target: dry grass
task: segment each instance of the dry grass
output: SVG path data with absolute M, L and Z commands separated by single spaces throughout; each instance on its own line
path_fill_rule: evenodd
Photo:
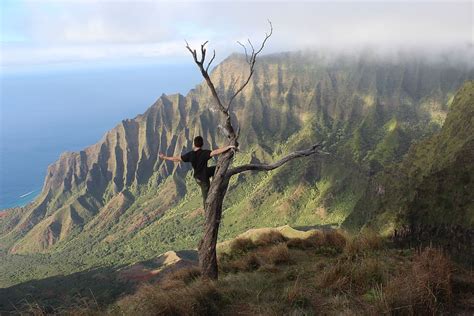
M 256 248 L 256 246 L 253 241 L 249 238 L 238 238 L 234 240 L 233 240 L 230 246 L 230 253 L 233 254 L 243 254 L 251 250 Z
M 255 244 L 256 246 L 260 247 L 265 246 L 274 245 L 288 241 L 286 240 L 288 239 L 284 236 L 278 231 L 273 230 L 262 234 L 256 239 Z
M 316 277 L 316 286 L 322 289 L 328 289 L 336 292 L 343 293 L 349 291 L 358 294 L 362 294 L 366 292 L 372 287 L 384 281 L 386 274 L 383 264 L 378 260 L 374 258 L 361 258 L 360 260 L 352 261 L 342 257 L 335 264 L 326 266 Z
M 313 245 L 308 239 L 294 238 L 292 239 L 291 239 L 287 242 L 287 246 L 290 248 L 305 250 L 308 249 L 313 248 Z
M 220 258 L 221 278 L 218 283 L 206 282 L 200 279 L 197 272 L 191 269 L 170 275 L 167 288 L 148 285 L 143 287 L 133 295 L 124 298 L 116 304 L 114 309 L 108 311 L 112 314 L 199 315 L 227 314 L 260 315 L 293 314 L 298 315 L 319 313 L 324 314 L 350 315 L 355 314 L 435 314 L 446 310 L 452 300 L 450 261 L 439 250 L 427 249 L 413 256 L 390 259 L 397 252 L 371 252 L 367 249 L 378 249 L 378 243 L 374 237 L 359 239 L 363 247 L 365 255 L 349 256 L 344 253 L 336 257 L 327 257 L 316 251 L 291 250 L 282 242 L 254 248 L 239 256 Z M 341 247 L 343 243 L 338 236 L 323 239 L 318 234 L 311 243 L 320 247 L 327 247 L 326 241 L 331 239 L 331 245 Z M 239 252 L 247 247 L 238 247 Z M 296 261 L 298 265 L 288 265 Z
M 386 312 L 401 314 L 413 314 L 426 313 L 433 314 L 437 313 L 440 308 L 445 308 L 449 307 L 452 301 L 452 284 L 451 280 L 452 268 L 450 260 L 439 250 L 431 248 L 427 248 L 415 256 L 411 265 L 406 271 L 392 278 L 383 289 L 383 304 Z
M 226 273 L 231 272 L 233 273 L 245 271 L 253 271 L 261 268 L 268 272 L 276 272 L 279 270 L 274 266 L 278 265 L 291 263 L 291 260 L 288 248 L 286 244 L 287 239 L 279 231 L 270 231 L 260 235 L 254 242 L 249 238 L 236 238 L 230 245 L 230 252 L 221 254 L 219 258 L 219 267 L 222 272 Z
M 229 254 L 233 256 L 246 253 L 254 249 L 261 247 L 266 247 L 286 242 L 287 238 L 283 236 L 280 232 L 273 230 L 262 234 L 258 236 L 254 242 L 251 238 L 242 237 L 234 239 L 230 245 L 230 252 Z
M 294 283 L 285 288 L 284 293 L 284 298 L 286 302 L 290 307 L 295 308 L 305 308 L 309 306 L 314 305 L 314 302 L 312 302 L 312 296 L 310 292 L 307 287 L 303 285 L 299 278 L 297 277 Z
M 363 229 L 356 237 L 350 238 L 346 244 L 344 249 L 344 253 L 348 256 L 352 257 L 360 255 L 372 251 L 381 249 L 383 246 L 383 241 L 380 235 L 379 235 L 374 231 L 370 229 Z
M 185 268 L 169 273 L 159 284 L 142 286 L 132 295 L 126 296 L 105 310 L 98 308 L 77 308 L 71 312 L 66 311 L 61 314 L 86 315 L 103 314 L 118 315 L 286 315 L 374 315 L 387 314 L 430 315 L 448 312 L 453 298 L 451 280 L 451 262 L 437 249 L 427 249 L 418 253 L 401 255 L 399 250 L 384 248 L 380 238 L 368 230 L 348 241 L 341 231 L 319 232 L 306 239 L 292 239 L 285 241 L 276 234 L 270 234 L 258 241 L 243 238 L 233 242 L 232 252 L 219 257 L 220 281 L 210 282 L 202 280 L 198 268 Z M 342 252 L 329 256 L 319 249 L 337 249 Z M 35 313 L 32 307 L 31 314 L 41 315 L 41 309 Z
M 217 288 L 213 282 L 199 280 L 188 285 L 171 289 L 164 290 L 158 286 L 146 284 L 139 288 L 135 294 L 130 296 L 125 297 L 116 303 L 114 307 L 108 312 L 111 314 L 134 315 L 217 315 L 219 312 L 219 305 L 221 300 L 221 296 Z
M 269 247 L 261 247 L 255 250 L 240 256 L 230 255 L 221 256 L 219 259 L 219 267 L 224 273 L 230 272 L 234 273 L 244 271 L 253 271 L 261 268 L 266 271 L 271 272 L 277 272 L 276 265 L 291 264 L 292 262 L 288 247 L 283 242 Z
M 31 301 L 29 298 L 23 298 L 21 306 L 15 306 L 15 312 L 11 312 L 4 314 L 6 315 L 31 315 L 35 316 L 56 315 L 83 316 L 96 316 L 103 315 L 104 313 L 96 300 L 95 297 L 85 297 L 78 294 L 73 297 L 73 302 L 71 302 L 66 306 L 54 307 L 44 302 L 39 302 L 35 300 Z M 0 315 L 4 315 L 2 311 L 0 311 Z
M 186 284 L 188 284 L 198 279 L 201 275 L 201 270 L 197 267 L 186 267 L 188 268 L 184 268 L 178 269 L 168 274 L 166 277 L 167 280 L 178 280 L 183 282 Z
M 250 253 L 243 256 L 236 258 L 219 258 L 219 268 L 222 272 L 227 273 L 232 272 L 230 273 L 235 273 L 243 271 L 253 271 L 259 269 L 263 263 L 258 256 L 254 253 Z
M 325 245 L 338 251 L 338 252 L 342 252 L 346 244 L 346 238 L 342 232 L 343 231 L 337 230 L 330 230 L 326 232 L 325 231 L 324 237 L 325 235 Z
M 291 239 L 287 241 L 288 248 L 302 249 L 300 250 L 315 249 L 321 249 L 325 248 L 334 250 L 334 252 L 339 253 L 343 250 L 346 244 L 346 238 L 342 231 L 338 230 L 331 230 L 327 231 L 317 231 L 313 232 L 310 236 L 304 239 L 298 238 Z
M 268 264 L 273 264 L 277 265 L 282 264 L 288 264 L 292 262 L 289 250 L 286 244 L 278 244 L 272 247 L 259 251 L 257 254 L 262 260 Z

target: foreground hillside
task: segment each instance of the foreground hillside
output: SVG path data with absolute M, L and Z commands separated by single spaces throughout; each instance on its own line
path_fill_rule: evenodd
M 141 283 L 132 294 L 124 295 L 112 304 L 107 305 L 90 295 L 78 297 L 72 306 L 53 307 L 40 301 L 16 307 L 25 312 L 36 313 L 92 314 L 129 315 L 304 315 L 322 314 L 327 315 L 368 315 L 391 314 L 402 315 L 425 314 L 469 314 L 474 312 L 474 274 L 452 263 L 444 252 L 435 248 L 417 249 L 394 249 L 375 233 L 367 230 L 353 237 L 336 230 L 315 230 L 303 232 L 289 228 L 281 231 L 268 229 L 249 232 L 221 246 L 219 259 L 220 267 L 220 280 L 215 282 L 202 280 L 198 269 L 192 266 L 182 267 L 162 275 L 158 274 L 148 282 Z
M 426 62 L 414 56 L 400 57 L 397 62 L 381 60 L 374 56 L 338 57 L 315 54 L 289 53 L 265 56 L 260 59 L 251 83 L 235 103 L 235 111 L 241 125 L 241 150 L 234 163 L 272 161 L 291 151 L 324 140 L 328 157 L 315 157 L 291 163 L 269 174 L 246 174 L 232 180 L 225 203 L 220 238 L 229 239 L 250 228 L 290 224 L 300 226 L 322 224 L 337 226 L 345 221 L 358 228 L 365 223 L 345 219 L 356 210 L 358 215 L 374 177 L 387 167 L 402 160 L 413 142 L 433 135 L 443 124 L 454 94 L 464 81 L 474 77 L 472 69 L 453 63 Z M 188 167 L 158 160 L 158 151 L 173 156 L 190 149 L 193 136 L 201 133 L 213 149 L 224 142 L 206 85 L 200 85 L 185 95 L 163 95 L 143 114 L 133 119 L 124 121 L 108 133 L 96 144 L 76 153 L 65 153 L 49 167 L 41 196 L 29 206 L 10 210 L 0 218 L 0 286 L 6 287 L 29 280 L 82 271 L 96 267 L 111 268 L 151 258 L 164 251 L 194 248 L 199 239 L 202 225 L 202 211 L 198 188 L 192 179 Z M 237 78 L 242 78 L 245 65 L 242 55 L 232 55 L 213 70 L 212 77 L 222 95 L 228 94 L 232 82 Z

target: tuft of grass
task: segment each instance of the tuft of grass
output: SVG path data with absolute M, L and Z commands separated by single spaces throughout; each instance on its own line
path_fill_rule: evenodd
M 380 250 L 383 246 L 383 240 L 381 236 L 374 231 L 370 229 L 366 228 L 361 231 L 358 235 L 352 238 L 349 238 L 344 248 L 344 253 L 350 257 L 354 257 L 362 254 L 371 252 L 375 250 Z
M 314 249 L 315 248 L 321 247 L 325 245 L 326 238 L 325 237 L 325 233 L 321 231 L 315 231 L 311 233 L 311 234 L 305 241 L 310 243 Z
M 346 238 L 343 233 L 339 230 L 330 230 L 326 232 L 325 231 L 324 237 L 325 235 L 325 245 L 338 251 L 338 252 L 342 252 L 346 244 Z
M 276 245 L 258 252 L 258 256 L 265 262 L 271 264 L 277 265 L 282 264 L 288 264 L 292 263 L 291 257 L 289 251 L 289 250 L 286 244 L 278 244 Z
M 311 296 L 307 288 L 301 284 L 299 278 L 296 278 L 295 282 L 284 289 L 283 293 L 285 302 L 292 308 L 295 308 L 300 310 L 303 309 L 303 310 L 311 306 Z M 295 313 L 298 314 L 307 314 L 305 313 Z
M 304 239 L 298 238 L 291 239 L 286 242 L 289 248 L 299 249 L 303 250 L 314 249 L 325 250 L 322 252 L 331 253 L 341 253 L 346 245 L 346 238 L 342 232 L 338 230 L 329 230 L 324 232 L 318 231 L 313 232 L 310 236 Z
M 316 277 L 316 286 L 322 289 L 328 289 L 336 292 L 343 293 L 348 291 L 352 291 L 358 294 L 362 294 L 368 291 L 372 287 L 383 282 L 386 277 L 385 269 L 379 260 L 372 258 L 362 258 L 359 260 L 351 261 L 343 257 L 338 259 L 335 264 L 326 266 Z
M 415 256 L 409 269 L 397 275 L 388 281 L 386 285 L 383 289 L 385 307 L 384 305 L 385 312 L 398 313 L 418 314 L 423 313 L 435 314 L 439 311 L 441 307 L 450 307 L 452 300 L 452 283 L 451 279 L 452 269 L 452 264 L 442 251 L 432 248 L 427 248 Z
M 255 245 L 259 247 L 273 245 L 285 242 L 287 241 L 287 237 L 283 236 L 281 232 L 273 230 L 270 231 L 265 233 L 264 233 L 259 236 L 255 242 Z
M 165 279 L 168 280 L 175 280 L 185 282 L 183 283 L 188 284 L 192 282 L 197 280 L 201 275 L 201 270 L 197 267 L 187 267 L 185 268 L 181 268 L 174 271 L 168 274 Z
M 291 264 L 292 262 L 288 247 L 285 243 L 281 243 L 268 247 L 261 247 L 257 249 L 240 256 L 224 255 L 219 258 L 219 266 L 222 272 L 231 272 L 233 273 L 245 271 L 253 271 L 261 268 L 266 271 L 271 272 L 275 272 L 280 271 L 274 266 L 285 264 Z
M 221 271 L 227 273 L 231 272 L 232 273 L 236 273 L 240 271 L 253 271 L 259 269 L 263 263 L 259 257 L 254 253 L 250 253 L 243 256 L 232 259 L 219 259 L 219 267 Z
M 307 239 L 298 238 L 294 238 L 289 240 L 288 239 L 287 246 L 292 249 L 297 249 L 306 250 L 312 248 L 313 248 L 313 244 Z
M 146 284 L 140 287 L 134 295 L 127 296 L 118 301 L 115 305 L 109 312 L 110 314 L 137 315 L 219 315 L 219 306 L 221 302 L 221 295 L 213 282 L 203 280 L 199 280 L 188 285 L 172 289 L 163 290 L 160 286 Z
M 246 253 L 251 250 L 256 248 L 256 246 L 254 242 L 249 238 L 235 238 L 237 239 L 233 240 L 230 246 L 230 253 L 233 255 L 243 254 Z

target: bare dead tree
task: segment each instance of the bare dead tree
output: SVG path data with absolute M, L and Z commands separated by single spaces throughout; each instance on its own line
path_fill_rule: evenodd
M 275 169 L 289 161 L 296 158 L 309 156 L 318 153 L 321 147 L 321 142 L 307 149 L 293 152 L 273 164 L 249 164 L 236 167 L 230 168 L 235 152 L 229 151 L 219 156 L 215 172 L 205 204 L 205 221 L 204 234 L 198 248 L 199 262 L 203 277 L 214 279 L 218 279 L 218 270 L 216 252 L 216 246 L 222 211 L 223 201 L 227 192 L 230 178 L 234 175 L 247 171 L 267 171 Z M 246 62 L 249 68 L 248 76 L 244 79 L 241 85 L 237 88 L 237 79 L 231 83 L 232 94 L 227 101 L 220 97 L 211 79 L 208 71 L 215 58 L 215 49 L 210 60 L 206 63 L 207 41 L 202 44 L 200 48 L 200 56 L 198 56 L 198 52 L 194 49 L 186 42 L 186 47 L 191 54 L 210 90 L 213 98 L 225 119 L 225 123 L 222 127 L 228 139 L 229 145 L 238 146 L 239 129 L 236 131 L 231 120 L 231 106 L 236 97 L 243 91 L 250 81 L 254 73 L 256 61 L 258 56 L 263 50 L 267 41 L 272 36 L 273 30 L 273 26 L 269 20 L 270 29 L 269 33 L 265 33 L 265 37 L 258 49 L 248 39 L 248 47 L 240 42 L 237 43 L 244 48 Z

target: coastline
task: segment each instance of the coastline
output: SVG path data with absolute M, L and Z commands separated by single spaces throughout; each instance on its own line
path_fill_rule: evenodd
M 0 207 L 0 213 L 6 212 L 9 209 L 17 207 L 22 207 L 28 204 L 36 199 L 41 193 L 41 189 L 37 189 L 30 192 L 28 192 L 18 197 L 15 201 L 7 202 L 3 203 Z

